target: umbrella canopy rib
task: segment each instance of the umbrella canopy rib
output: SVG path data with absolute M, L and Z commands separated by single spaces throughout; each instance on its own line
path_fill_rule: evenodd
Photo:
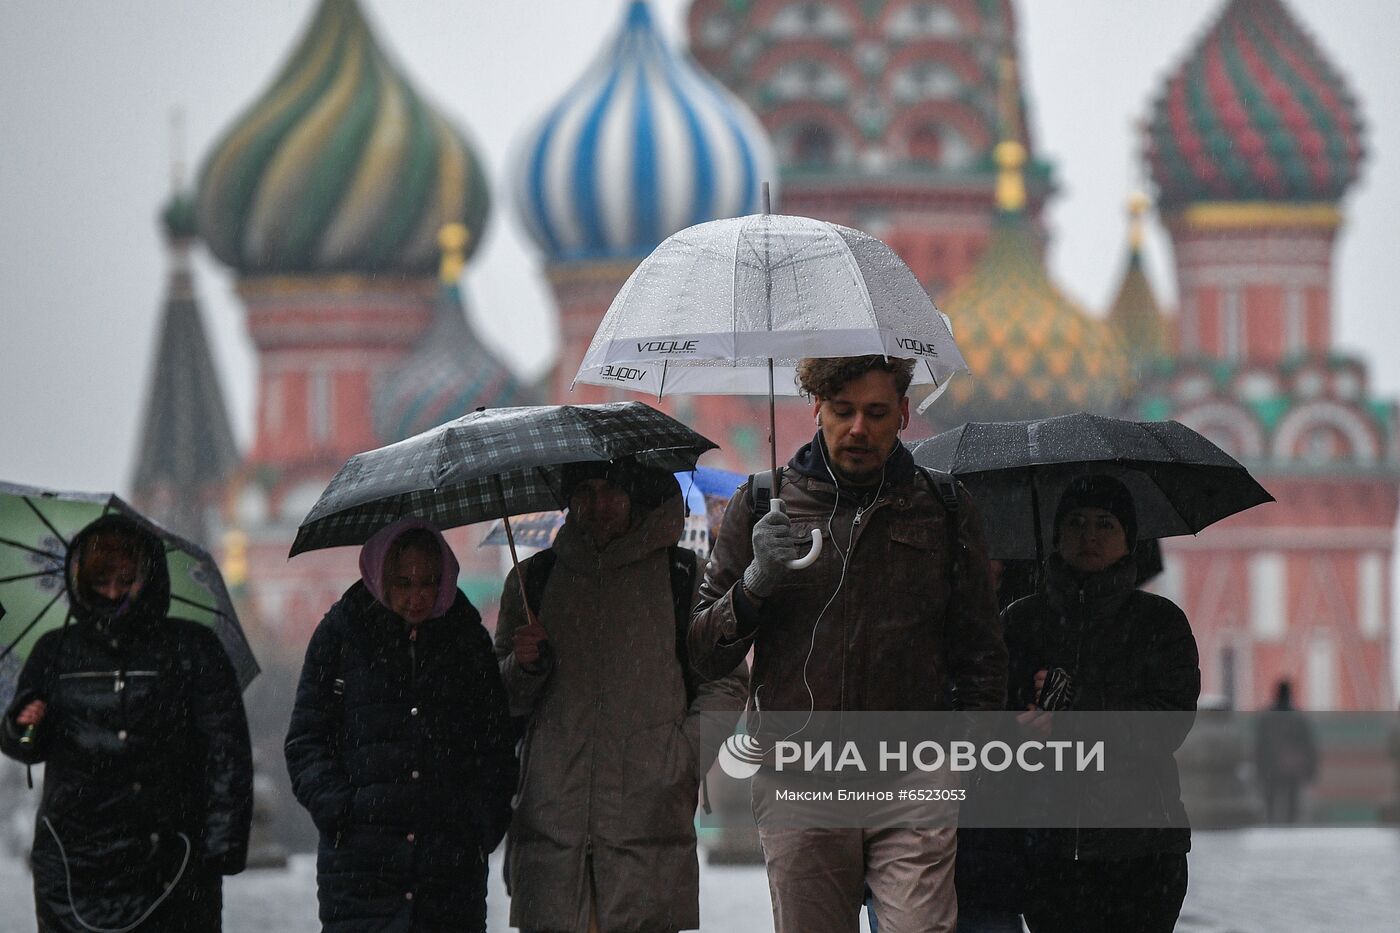
M 63 594 L 61 590 L 54 595 L 34 617 L 26 627 L 7 645 L 0 652 L 0 660 L 6 659 L 38 624 Z M 65 618 L 65 625 L 68 619 Z
M 69 542 L 37 507 L 31 499 L 27 497 L 22 497 L 25 504 L 34 515 L 56 536 L 66 549 L 69 545 Z M 107 514 L 107 510 L 104 508 L 102 514 Z
M 19 541 L 14 540 L 4 537 L 0 537 L 0 544 L 20 549 L 36 555 L 46 557 L 60 562 L 64 559 L 64 555 L 47 550 L 31 546 Z
M 43 577 L 58 577 L 61 575 L 59 571 L 51 570 L 43 570 L 33 572 L 8 576 L 0 578 L 0 584 L 4 584 L 26 580 L 35 579 Z

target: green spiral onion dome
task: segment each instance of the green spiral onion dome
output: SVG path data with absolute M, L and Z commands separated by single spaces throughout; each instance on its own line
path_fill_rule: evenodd
M 1363 155 L 1362 124 L 1355 99 L 1340 76 L 1279 0 L 1232 0 L 1168 82 L 1154 106 L 1147 131 L 1148 159 L 1159 190 L 1159 205 L 1169 208 L 1193 202 L 1255 200 L 1311 202 L 1338 200 L 1356 178 Z
M 201 173 L 196 208 L 199 233 L 216 256 L 242 274 L 393 273 L 430 276 L 438 267 L 437 234 L 444 223 L 462 223 L 471 233 L 470 243 L 479 244 L 490 201 L 481 165 L 461 134 L 419 96 L 380 48 L 355 0 L 322 0 L 306 33 L 269 89 L 240 117 L 208 156 Z
M 389 371 L 374 401 L 373 417 L 376 430 L 384 443 L 393 443 L 466 414 L 482 406 L 493 408 L 539 403 L 532 388 L 519 382 L 510 370 L 483 344 L 469 323 L 459 283 L 463 271 L 469 235 L 461 224 L 448 224 L 439 233 L 439 244 L 442 250 L 439 294 L 433 324 L 422 336 L 415 348 Z
M 492 408 L 541 403 L 482 342 L 469 323 L 459 287 L 454 283 L 442 285 L 434 322 L 410 354 L 390 372 L 374 403 L 374 425 L 383 443 L 392 443 L 467 414 L 481 406 Z

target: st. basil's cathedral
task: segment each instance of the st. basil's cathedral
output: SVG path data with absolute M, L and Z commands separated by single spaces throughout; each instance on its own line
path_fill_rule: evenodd
M 281 69 L 205 154 L 194 191 L 178 192 L 162 214 L 171 269 L 134 488 L 138 502 L 164 523 L 218 550 L 253 638 L 296 657 L 320 615 L 354 579 L 354 560 L 338 550 L 286 558 L 296 527 L 343 460 L 482 407 L 623 397 L 569 383 L 598 322 L 630 272 L 665 236 L 696 223 L 759 211 L 761 182 L 773 181 L 775 209 L 866 229 L 898 250 L 949 318 L 969 367 L 904 435 L 907 442 L 969 420 L 1019 420 L 1083 410 L 1141 419 L 1176 419 L 1203 433 L 1245 464 L 1278 501 L 1219 523 L 1201 536 L 1164 541 L 1164 572 L 1152 583 L 1185 609 L 1200 645 L 1205 692 L 1246 710 L 1268 705 L 1276 679 L 1290 677 L 1305 708 L 1392 709 L 1390 583 L 1400 479 L 1400 424 L 1395 403 L 1369 394 L 1365 361 L 1334 349 L 1332 256 L 1347 193 L 1365 161 L 1363 118 L 1343 78 L 1282 0 L 1229 0 L 1171 73 L 1144 114 L 1142 149 L 1172 246 L 1178 308 L 1158 305 L 1140 247 L 1149 199 L 1125 191 L 1130 217 L 1117 297 L 1103 315 L 1088 312 L 1058 289 L 1045 266 L 1044 205 L 1057 193 L 1053 165 L 1031 137 L 1012 0 L 694 0 L 687 13 L 688 52 L 666 39 L 646 1 L 619 2 L 617 27 L 590 67 L 545 112 L 522 124 L 507 200 L 535 239 L 558 312 L 560 358 L 540 384 L 528 384 L 489 351 L 470 326 L 459 281 L 488 219 L 494 195 L 468 139 L 411 80 L 355 0 L 322 0 Z M 188 253 L 199 244 L 233 271 L 259 365 L 252 447 L 237 450 L 197 304 Z M 668 398 L 663 406 L 723 445 L 708 463 L 746 472 L 763 464 L 767 425 L 759 399 Z M 489 618 L 503 578 L 499 549 L 476 547 L 481 529 L 453 532 L 467 593 Z M 777 444 L 790 450 L 811 434 L 810 408 L 791 399 L 781 406 Z

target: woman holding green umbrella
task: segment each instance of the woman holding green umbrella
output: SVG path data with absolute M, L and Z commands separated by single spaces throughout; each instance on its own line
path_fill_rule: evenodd
M 39 637 L 20 672 L 15 696 L 0 723 L 0 751 L 27 764 L 48 763 L 32 855 L 38 924 L 40 931 L 217 931 L 221 926 L 221 877 L 244 868 L 252 805 L 250 744 L 237 676 L 214 631 L 204 625 L 171 616 L 171 581 L 162 540 L 130 517 L 109 513 L 88 525 L 68 543 L 63 572 L 72 621 Z

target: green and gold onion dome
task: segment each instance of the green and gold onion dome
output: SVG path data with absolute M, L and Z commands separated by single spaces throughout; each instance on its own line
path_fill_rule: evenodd
M 1355 98 L 1340 75 L 1279 0 L 1230 0 L 1217 20 L 1165 84 L 1154 105 L 1147 134 L 1148 159 L 1159 191 L 1158 204 L 1166 209 L 1202 201 L 1258 201 L 1328 202 L 1339 200 L 1356 178 L 1364 155 L 1363 126 Z
M 376 432 L 384 443 L 393 443 L 469 413 L 480 407 L 494 408 L 539 403 L 531 388 L 521 383 L 507 366 L 486 346 L 471 327 L 459 285 L 470 238 L 462 224 L 444 225 L 439 237 L 442 252 L 438 301 L 433 322 L 413 350 L 388 373 L 374 401 L 373 415 Z
M 1025 420 L 1084 410 L 1103 413 L 1117 409 L 1126 383 L 1127 362 L 1119 344 L 1106 324 L 1091 317 L 1061 293 L 1050 280 L 1039 251 L 1037 237 L 1024 212 L 1025 192 L 1021 172 L 1026 150 L 1016 141 L 1003 141 L 994 150 L 1000 171 L 997 186 L 998 211 L 992 236 L 984 256 L 942 304 L 953 325 L 953 333 L 969 367 L 970 376 L 955 376 L 928 416 L 945 428 L 968 421 Z
M 392 273 L 429 277 L 438 266 L 437 234 L 445 223 L 461 223 L 471 232 L 470 243 L 479 243 L 490 203 L 482 167 L 462 135 L 418 94 L 382 50 L 355 0 L 322 0 L 305 34 L 273 83 L 229 129 L 207 157 L 200 175 L 196 206 L 199 234 L 216 256 L 245 276 L 339 273 Z

